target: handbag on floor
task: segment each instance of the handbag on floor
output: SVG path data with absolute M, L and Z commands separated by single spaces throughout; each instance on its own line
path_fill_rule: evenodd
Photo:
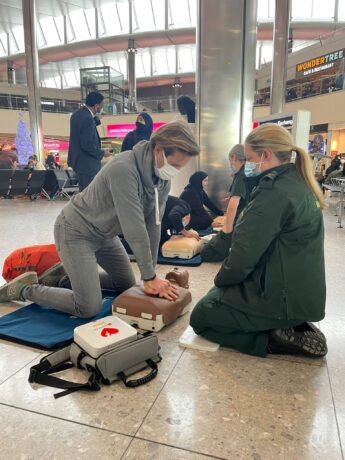
M 48 245 L 37 245 L 21 248 L 14 251 L 5 259 L 2 274 L 3 278 L 8 282 L 22 274 L 28 271 L 36 271 L 38 276 L 39 276 L 54 265 L 61 261 L 57 252 L 55 244 L 50 244 Z
M 102 383 L 109 384 L 121 379 L 127 388 L 134 388 L 149 382 L 156 377 L 158 370 L 157 364 L 161 359 L 159 352 L 158 338 L 150 333 L 140 334 L 136 329 L 115 316 L 109 316 L 77 327 L 74 332 L 74 342 L 69 346 L 61 349 L 45 357 L 36 365 L 30 368 L 29 382 L 63 389 L 64 391 L 53 396 L 57 398 L 78 390 L 99 391 Z M 84 383 L 78 383 L 62 379 L 51 375 L 52 374 L 73 367 L 73 366 L 88 370 L 90 379 Z M 128 380 L 129 376 L 148 367 L 150 371 L 146 376 L 132 380 Z

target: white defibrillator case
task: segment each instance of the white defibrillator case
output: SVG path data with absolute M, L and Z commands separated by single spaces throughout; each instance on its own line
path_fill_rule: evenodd
M 97 358 L 102 354 L 111 349 L 119 345 L 133 341 L 137 339 L 137 330 L 116 316 L 108 316 L 74 328 L 74 342 L 87 352 L 92 358 Z

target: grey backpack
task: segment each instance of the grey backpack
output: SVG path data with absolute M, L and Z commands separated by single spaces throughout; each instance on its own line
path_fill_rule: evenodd
M 69 346 L 61 349 L 48 355 L 41 359 L 40 363 L 30 368 L 29 383 L 36 383 L 57 388 L 65 390 L 53 396 L 57 398 L 79 390 L 99 391 L 102 383 L 108 385 L 121 379 L 127 388 L 134 388 L 149 382 L 156 377 L 158 370 L 157 363 L 162 360 L 159 351 L 159 346 L 157 337 L 150 332 L 145 333 L 137 335 L 137 339 L 128 343 L 122 343 L 107 351 L 96 358 L 94 358 L 74 342 Z M 72 367 L 74 366 L 85 369 L 89 372 L 89 378 L 87 382 L 83 383 L 77 383 L 69 381 L 50 375 Z M 150 371 L 146 376 L 132 380 L 128 380 L 128 376 L 149 367 Z

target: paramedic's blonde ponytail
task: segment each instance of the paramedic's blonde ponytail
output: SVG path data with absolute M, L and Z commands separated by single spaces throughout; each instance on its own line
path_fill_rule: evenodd
M 261 155 L 264 149 L 268 149 L 271 150 L 278 160 L 283 164 L 291 161 L 292 152 L 296 152 L 296 160 L 295 162 L 296 168 L 309 188 L 315 195 L 319 203 L 321 208 L 325 208 L 325 204 L 322 192 L 313 174 L 311 160 L 307 152 L 301 148 L 294 145 L 290 133 L 284 128 L 275 124 L 264 124 L 253 130 L 247 137 L 244 144 L 250 146 L 252 150 Z
M 293 149 L 296 153 L 296 158 L 295 163 L 296 167 L 300 174 L 303 178 L 308 186 L 313 192 L 317 198 L 321 208 L 325 208 L 326 206 L 324 199 L 323 194 L 314 176 L 312 168 L 312 163 L 308 153 L 303 149 L 297 146 L 293 146 Z

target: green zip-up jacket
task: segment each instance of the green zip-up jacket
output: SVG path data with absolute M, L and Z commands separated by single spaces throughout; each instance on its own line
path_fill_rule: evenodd
M 215 278 L 215 286 L 222 288 L 222 301 L 230 307 L 252 315 L 284 319 L 300 319 L 304 321 L 319 321 L 324 317 L 326 293 L 324 259 L 324 233 L 322 212 L 314 194 L 309 189 L 293 164 L 289 163 L 269 170 L 260 175 L 258 185 L 253 190 L 249 203 L 238 220 L 234 230 L 231 251 Z

